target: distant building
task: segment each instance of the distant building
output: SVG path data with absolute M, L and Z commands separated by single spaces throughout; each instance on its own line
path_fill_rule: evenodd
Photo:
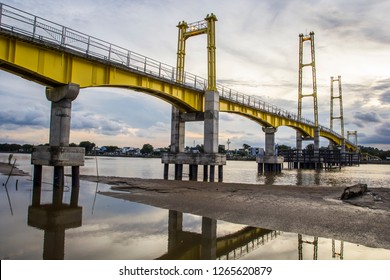
M 264 149 L 259 147 L 250 147 L 249 146 L 248 151 L 249 156 L 253 156 L 264 155 Z
M 121 154 L 124 155 L 136 156 L 141 155 L 140 149 L 139 148 L 129 147 L 123 147 L 121 150 Z

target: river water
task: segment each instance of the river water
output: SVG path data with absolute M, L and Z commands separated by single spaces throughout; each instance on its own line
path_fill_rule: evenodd
M 372 248 L 339 240 L 302 235 L 298 233 L 282 232 L 277 229 L 262 229 L 221 221 L 215 221 L 208 218 L 163 209 L 100 195 L 99 191 L 110 190 L 107 185 L 81 181 L 77 208 L 62 216 L 57 212 L 56 222 L 50 222 L 53 217 L 48 214 L 39 214 L 39 220 L 32 218 L 31 206 L 33 196 L 31 175 L 23 177 L 12 176 L 4 187 L 8 176 L 0 174 L 0 216 L 1 220 L 0 237 L 0 259 L 61 259 L 86 260 L 155 259 L 184 258 L 193 259 L 201 258 L 238 259 L 279 259 L 283 260 L 294 259 L 390 259 L 390 251 L 382 248 Z M 271 175 L 257 175 L 255 161 L 228 161 L 224 171 L 224 182 L 263 184 L 338 186 L 346 186 L 358 183 L 366 183 L 370 187 L 389 187 L 390 169 L 388 165 L 364 165 L 339 169 L 314 171 L 310 170 L 283 170 L 281 174 Z M 101 157 L 86 157 L 85 166 L 80 169 L 81 174 L 92 175 L 132 177 L 155 179 L 161 179 L 163 175 L 163 166 L 160 159 Z M 44 167 L 41 204 L 52 203 L 52 167 Z M 30 155 L 15 154 L 16 166 L 32 175 Z M 65 177 L 64 203 L 69 203 L 71 195 L 70 188 L 71 178 Z M 174 227 L 177 217 L 182 217 L 182 230 Z M 213 240 L 207 237 L 207 232 L 216 231 L 217 238 Z M 8 154 L 0 154 L 0 162 L 8 162 Z M 188 170 L 184 170 L 184 180 L 188 180 Z M 70 173 L 70 169 L 66 169 L 65 173 Z

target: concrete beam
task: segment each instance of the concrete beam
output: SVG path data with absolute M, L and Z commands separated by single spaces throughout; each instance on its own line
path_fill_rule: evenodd
M 185 122 L 200 121 L 204 121 L 205 117 L 203 112 L 190 112 L 188 113 L 181 113 L 180 116 L 180 121 Z
M 259 163 L 277 164 L 283 164 L 284 161 L 284 157 L 282 156 L 259 156 L 257 157 L 256 158 L 256 162 Z
M 167 164 L 184 164 L 205 165 L 226 165 L 226 155 L 213 153 L 214 154 L 201 154 L 181 153 L 166 153 L 162 155 L 162 163 Z
M 38 147 L 34 147 L 31 159 L 31 163 L 34 165 L 57 166 L 84 166 L 84 161 L 85 149 L 80 147 L 66 147 L 44 146 L 40 146 Z

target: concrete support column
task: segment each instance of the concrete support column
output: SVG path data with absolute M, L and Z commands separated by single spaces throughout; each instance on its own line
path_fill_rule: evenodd
M 70 206 L 73 207 L 77 207 L 78 205 L 79 194 L 80 182 L 80 170 L 79 166 L 72 166 L 72 188 L 71 193 Z
M 169 210 L 168 225 L 168 253 L 174 251 L 175 248 L 179 242 L 179 236 L 182 231 L 183 223 L 183 213 L 177 211 L 171 210 Z
M 39 188 L 41 187 L 42 175 L 42 165 L 35 165 L 34 168 L 33 185 L 34 189 L 35 187 Z
M 340 165 L 344 164 L 343 163 L 344 160 L 345 162 L 346 155 L 347 157 L 346 150 L 345 139 L 342 139 L 341 149 L 340 153 L 341 159 Z M 352 165 L 352 161 L 350 164 Z
M 316 127 L 314 133 L 314 151 L 315 155 L 319 155 L 320 143 L 320 128 L 318 127 Z
M 46 97 L 51 103 L 51 109 L 49 146 L 35 147 L 33 151 L 31 160 L 34 167 L 34 185 L 39 185 L 41 180 L 42 165 L 49 166 L 54 166 L 53 189 L 53 204 L 58 205 L 62 203 L 62 195 L 64 184 L 64 166 L 79 166 L 84 165 L 84 156 L 85 152 L 84 148 L 74 147 L 69 147 L 70 133 L 72 100 L 75 100 L 79 92 L 79 85 L 71 83 L 67 85 L 55 88 L 46 88 Z M 75 173 L 76 178 L 72 178 L 73 184 L 76 184 L 76 179 L 79 180 L 79 176 Z
M 33 188 L 32 203 L 33 206 L 39 206 L 41 202 L 41 191 L 42 173 L 42 165 L 35 165 L 34 168 Z
M 202 217 L 202 226 L 201 247 L 201 259 L 206 260 L 215 260 L 216 258 L 216 250 L 217 228 L 217 221 L 213 219 L 205 217 Z
M 171 126 L 171 143 L 170 152 L 173 153 L 180 153 L 184 152 L 185 134 L 185 122 L 181 121 L 180 118 L 180 111 L 177 107 L 173 106 L 172 105 Z M 182 164 L 175 164 L 175 180 L 182 180 L 182 168 L 183 168 Z
M 180 111 L 177 107 L 173 106 L 172 105 L 171 130 L 171 143 L 170 152 L 173 153 L 180 153 L 184 152 L 185 130 L 185 122 L 181 121 L 180 118 Z
M 206 182 L 208 181 L 208 165 L 204 165 L 203 168 L 203 181 Z
M 182 180 L 183 168 L 183 164 L 175 164 L 175 180 Z
M 219 165 L 218 168 L 218 182 L 223 182 L 223 165 Z
M 210 173 L 209 180 L 210 182 L 214 182 L 215 180 L 215 165 L 210 165 Z
M 294 166 L 294 168 L 299 169 L 300 167 L 300 162 L 302 158 L 302 136 L 301 132 L 297 131 L 296 134 L 296 160 Z
M 284 158 L 277 155 L 275 149 L 275 134 L 277 130 L 276 128 L 272 127 L 263 127 L 263 131 L 265 132 L 265 154 L 263 155 L 259 155 L 256 159 L 256 160 L 258 164 L 258 173 L 269 172 L 280 172 L 282 168 L 282 165 L 284 161 Z
M 190 164 L 189 167 L 189 180 L 192 181 L 197 181 L 198 179 L 198 165 L 196 164 Z
M 204 124 L 204 150 L 206 154 L 217 154 L 218 152 L 219 123 L 219 95 L 217 91 L 207 90 L 205 93 L 205 101 Z M 215 165 L 210 165 L 210 170 L 209 179 L 210 183 L 215 181 Z M 218 177 L 222 177 L 222 174 L 218 174 Z
M 63 200 L 64 180 L 64 167 L 62 166 L 56 166 L 54 167 L 53 186 L 53 195 L 52 199 L 54 207 L 55 206 L 59 206 L 62 204 Z
M 46 88 L 46 96 L 48 100 L 52 102 L 51 107 L 50 133 L 49 146 L 65 147 L 69 146 L 70 131 L 71 111 L 71 104 L 73 100 L 75 100 L 78 95 L 79 91 L 79 86 L 75 84 L 68 84 L 68 85 L 56 88 Z
M 164 180 L 168 180 L 169 174 L 169 165 L 170 164 L 166 163 L 164 165 Z
M 296 134 L 296 149 L 299 154 L 302 154 L 302 136 L 301 132 L 297 131 Z
M 204 124 L 204 152 L 209 154 L 218 153 L 218 141 L 219 119 L 219 95 L 217 91 L 209 91 L 209 90 L 205 92 L 205 101 Z
M 45 230 L 44 234 L 43 255 L 43 259 L 46 260 L 63 260 L 64 258 L 65 246 L 65 230 L 63 229 L 47 229 L 49 230 Z
M 320 158 L 320 128 L 318 127 L 316 127 L 314 133 L 314 168 L 317 169 L 322 167 L 322 164 Z
M 275 134 L 277 131 L 277 129 L 272 127 L 264 127 L 263 130 L 265 133 L 265 155 L 268 156 L 275 156 Z
M 46 92 L 46 97 L 51 103 L 50 135 L 49 141 L 50 147 L 69 147 L 71 118 L 71 105 L 73 100 L 78 96 L 79 90 L 79 86 L 75 84 L 69 84 L 65 86 L 52 89 L 47 87 Z M 62 203 L 62 196 L 64 184 L 64 166 L 54 166 L 54 174 L 53 183 L 54 189 L 58 188 L 58 190 L 54 190 L 53 193 L 53 204 Z M 58 196 L 54 194 L 56 191 L 61 192 Z M 58 202 L 56 198 L 60 199 Z

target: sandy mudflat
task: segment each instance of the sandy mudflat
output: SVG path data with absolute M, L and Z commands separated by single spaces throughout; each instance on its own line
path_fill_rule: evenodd
M 269 229 L 306 234 L 307 235 L 337 239 L 368 246 L 390 249 L 390 188 L 381 188 L 371 189 L 363 196 L 344 202 L 339 199 L 343 190 L 347 186 L 333 187 L 303 186 L 278 186 L 243 184 L 227 183 L 216 183 L 181 181 L 173 181 L 111 177 L 100 177 L 99 182 L 108 184 L 112 186 L 112 191 L 99 193 L 112 197 L 137 202 L 154 206 L 231 222 Z M 82 176 L 81 180 L 96 181 L 96 176 Z
M 12 168 L 12 164 L 10 165 L 7 163 L 1 163 L 0 161 L 0 173 L 5 175 L 9 175 L 11 171 L 12 170 L 12 172 L 11 176 L 25 176 L 29 175 L 29 174 L 17 168 L 17 166 L 16 165 L 13 169 Z

